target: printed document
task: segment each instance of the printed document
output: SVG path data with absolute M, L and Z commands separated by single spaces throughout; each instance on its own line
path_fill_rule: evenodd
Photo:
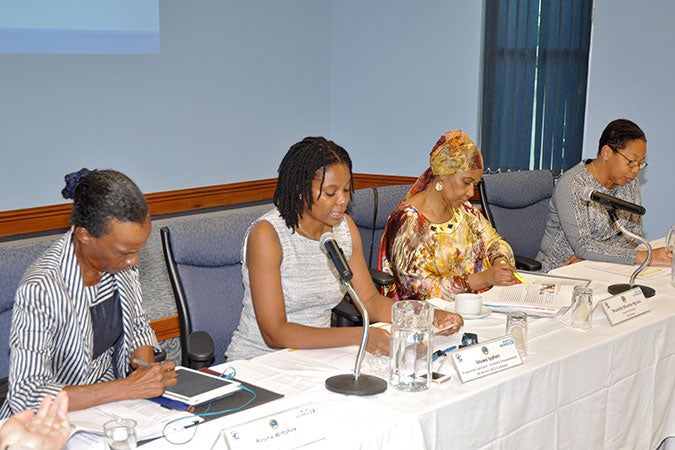
M 496 311 L 505 312 L 513 310 L 522 310 L 533 316 L 551 316 L 559 314 L 570 306 L 573 292 L 575 286 L 588 286 L 590 280 L 521 271 L 520 273 L 527 283 L 510 286 L 495 286 L 482 294 L 484 304 Z

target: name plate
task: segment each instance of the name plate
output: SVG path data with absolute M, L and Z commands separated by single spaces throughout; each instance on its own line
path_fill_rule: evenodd
M 240 449 L 294 449 L 325 439 L 326 435 L 325 428 L 326 424 L 321 422 L 319 411 L 315 405 L 308 404 L 226 429 L 221 431 L 228 448 L 233 450 Z
M 602 308 L 609 321 L 612 326 L 649 311 L 646 300 L 640 288 L 638 287 L 615 295 L 605 300 L 601 301 Z
M 485 343 L 473 345 L 456 351 L 451 354 L 453 362 L 462 382 L 462 383 L 489 375 L 513 367 L 523 364 L 522 359 L 517 349 L 514 339 L 510 336 L 505 336 Z

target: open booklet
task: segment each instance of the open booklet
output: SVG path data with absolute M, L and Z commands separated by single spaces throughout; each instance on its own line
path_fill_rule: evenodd
M 533 316 L 550 317 L 564 313 L 570 307 L 574 286 L 588 286 L 591 280 L 522 271 L 520 273 L 527 283 L 510 286 L 495 286 L 482 294 L 483 304 L 498 312 L 506 312 L 516 310 L 521 310 Z

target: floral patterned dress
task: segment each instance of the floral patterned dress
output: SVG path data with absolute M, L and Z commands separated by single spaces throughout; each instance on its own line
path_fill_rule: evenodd
M 497 257 L 504 256 L 514 265 L 513 251 L 508 244 L 496 231 L 478 209 L 468 202 L 454 209 L 454 214 L 448 221 L 441 223 L 432 223 L 416 208 L 404 202 L 390 215 L 382 237 L 379 256 L 379 269 L 395 276 L 395 284 L 385 288 L 385 295 L 398 300 L 409 299 L 425 299 L 435 297 L 451 300 L 456 293 L 467 292 L 466 276 L 487 269 Z

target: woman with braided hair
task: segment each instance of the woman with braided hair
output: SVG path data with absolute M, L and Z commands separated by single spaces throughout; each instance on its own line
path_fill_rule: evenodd
M 242 272 L 245 289 L 241 319 L 226 353 L 228 360 L 247 359 L 281 348 L 327 348 L 359 344 L 362 334 L 359 327 L 330 328 L 331 311 L 343 298 L 345 289 L 329 259 L 322 251 L 319 241 L 323 233 L 332 232 L 343 251 L 353 273 L 352 286 L 364 304 L 372 321 L 390 322 L 392 300 L 379 294 L 370 276 L 362 250 L 360 235 L 352 219 L 345 213 L 353 191 L 352 162 L 345 149 L 322 137 L 308 137 L 290 147 L 281 163 L 274 198 L 275 207 L 252 224 L 247 233 L 242 250 Z M 389 332 L 372 327 L 366 349 L 372 353 L 389 354 Z M 459 316 L 438 310 L 435 320 L 437 328 L 448 328 L 447 334 L 457 332 L 463 323 Z

